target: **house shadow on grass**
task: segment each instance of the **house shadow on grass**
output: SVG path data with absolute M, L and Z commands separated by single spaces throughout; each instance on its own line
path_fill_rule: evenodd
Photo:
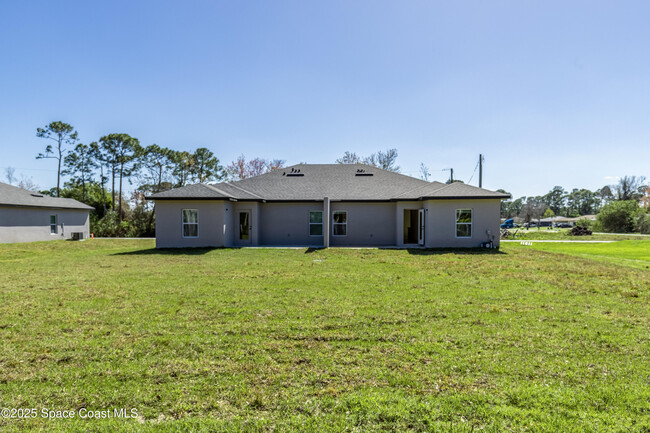
M 212 251 L 224 248 L 196 247 L 198 248 L 187 247 L 183 248 L 152 248 L 133 251 L 123 252 L 111 254 L 117 256 L 142 255 L 169 255 L 190 256 L 203 255 Z
M 111 254 L 117 256 L 139 256 L 143 255 L 184 256 L 196 256 L 203 255 L 215 250 L 232 249 L 243 249 L 238 247 L 198 247 L 194 248 L 188 247 L 183 248 L 151 248 L 132 251 L 122 252 Z M 441 255 L 445 254 L 464 255 L 497 255 L 508 254 L 498 249 L 474 248 L 435 248 L 431 249 L 419 248 L 407 248 L 406 250 L 409 254 L 416 255 Z M 303 253 L 310 254 L 320 251 L 326 250 L 321 247 L 307 247 Z M 398 248 L 386 247 L 387 248 L 378 247 L 377 250 L 398 250 Z
M 504 255 L 508 254 L 499 249 L 479 248 L 426 248 L 415 248 L 411 249 L 407 249 L 408 253 L 414 255 L 441 255 L 445 254 L 464 255 Z

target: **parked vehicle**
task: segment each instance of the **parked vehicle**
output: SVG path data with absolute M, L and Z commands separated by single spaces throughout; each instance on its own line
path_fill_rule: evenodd
M 512 219 L 506 219 L 505 222 L 500 225 L 500 228 L 505 229 L 515 228 L 514 220 Z

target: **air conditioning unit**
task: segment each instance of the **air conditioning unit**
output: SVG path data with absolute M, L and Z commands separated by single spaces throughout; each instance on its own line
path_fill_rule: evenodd
M 83 240 L 84 238 L 84 232 L 72 232 L 71 235 L 71 239 L 74 240 Z

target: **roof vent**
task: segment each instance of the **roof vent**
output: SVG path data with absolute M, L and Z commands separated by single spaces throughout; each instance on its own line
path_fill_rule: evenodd
M 368 173 L 364 170 L 366 169 L 357 169 L 355 176 L 373 176 L 373 173 Z
M 304 176 L 300 169 L 292 168 L 290 172 L 289 173 L 285 172 L 284 171 L 283 176 L 290 176 L 295 177 L 300 176 Z
M 43 195 L 41 194 L 31 193 L 30 195 L 34 197 L 43 197 Z

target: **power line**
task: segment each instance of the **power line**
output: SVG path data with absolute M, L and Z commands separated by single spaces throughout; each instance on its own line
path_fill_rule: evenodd
M 9 166 L 5 166 L 7 167 L 0 167 L 1 168 L 3 169 L 12 168 L 16 170 L 35 171 L 42 171 L 57 172 L 57 170 L 51 169 L 40 169 L 28 168 L 24 168 Z
M 440 171 L 450 171 L 450 183 L 452 183 L 454 182 L 454 178 L 453 175 L 454 169 L 452 168 L 448 168 L 450 169 L 444 169 Z
M 478 161 L 477 163 L 471 177 L 470 178 L 468 182 L 468 184 L 470 184 L 472 180 L 474 175 L 475 175 L 479 165 Z

